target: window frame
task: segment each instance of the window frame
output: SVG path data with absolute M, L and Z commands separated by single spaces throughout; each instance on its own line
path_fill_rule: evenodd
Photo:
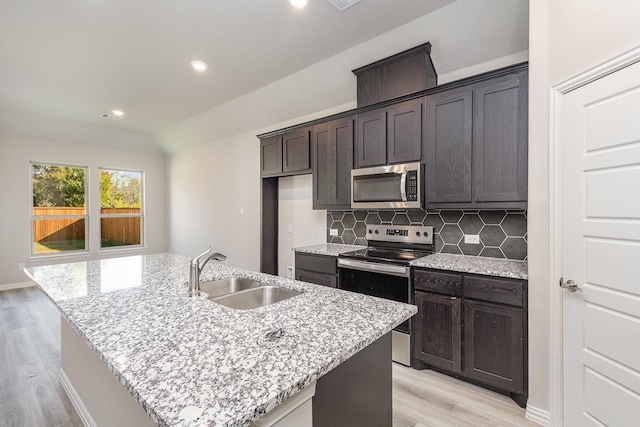
M 31 238 L 30 245 L 30 259 L 42 259 L 52 257 L 57 257 L 87 255 L 91 253 L 90 217 L 89 213 L 90 197 L 89 185 L 90 167 L 86 165 L 71 164 L 65 163 L 36 161 L 32 159 L 29 163 L 30 211 L 30 234 Z M 84 180 L 84 215 L 34 215 L 34 202 L 33 165 L 53 166 L 71 168 L 79 168 L 84 169 L 85 173 Z M 35 239 L 34 226 L 36 220 L 73 219 L 73 218 L 84 219 L 84 249 L 68 250 L 53 252 L 35 253 Z
M 97 208 L 99 213 L 98 232 L 98 246 L 97 253 L 119 251 L 138 250 L 142 248 L 146 248 L 146 242 L 145 223 L 144 219 L 145 213 L 145 170 L 118 168 L 114 167 L 98 166 L 98 189 L 100 185 L 100 174 L 101 170 L 124 172 L 140 173 L 140 212 L 137 214 L 103 214 L 100 197 L 98 199 L 98 204 Z M 108 247 L 102 247 L 102 219 L 112 219 L 115 218 L 140 218 L 140 243 L 133 245 L 132 244 Z

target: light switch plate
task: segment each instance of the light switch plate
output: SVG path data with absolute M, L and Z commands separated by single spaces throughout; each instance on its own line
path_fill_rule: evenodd
M 19 263 L 18 266 L 18 270 L 23 271 L 25 268 L 25 264 L 23 263 Z
M 336 229 L 330 229 L 330 236 L 338 236 L 338 230 Z
M 465 234 L 464 243 L 469 244 L 479 244 L 480 242 L 480 240 L 479 235 L 466 235 Z
M 294 270 L 292 266 L 287 266 L 287 278 L 289 278 L 293 279 L 294 277 Z
M 288 224 L 287 228 L 288 232 L 288 233 L 292 233 L 293 231 L 293 226 L 292 224 Z

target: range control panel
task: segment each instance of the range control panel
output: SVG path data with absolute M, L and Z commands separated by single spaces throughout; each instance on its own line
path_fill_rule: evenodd
M 366 239 L 369 240 L 392 242 L 419 243 L 422 244 L 433 244 L 433 226 L 406 226 L 384 225 L 368 225 L 367 228 Z

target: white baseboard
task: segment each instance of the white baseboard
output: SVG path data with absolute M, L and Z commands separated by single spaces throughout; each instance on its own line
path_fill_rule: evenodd
M 549 427 L 551 425 L 551 421 L 550 412 L 546 411 L 531 406 L 527 406 L 525 414 L 525 417 L 529 420 L 543 426 Z
M 71 383 L 68 377 L 62 368 L 60 371 L 60 382 L 62 386 L 69 398 L 77 412 L 85 427 L 98 427 L 96 423 L 91 416 L 88 410 L 82 401 L 80 397 Z
M 25 288 L 35 286 L 34 282 L 28 281 L 30 282 L 25 282 L 8 284 L 0 285 L 0 292 L 9 290 Z

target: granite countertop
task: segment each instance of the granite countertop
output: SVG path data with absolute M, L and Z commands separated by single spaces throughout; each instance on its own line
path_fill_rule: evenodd
M 437 253 L 421 258 L 411 262 L 411 266 L 446 270 L 501 277 L 519 279 L 528 279 L 528 267 L 526 261 L 522 261 L 494 258 L 447 254 Z
M 337 256 L 343 253 L 357 250 L 366 248 L 366 246 L 325 243 L 326 244 L 321 244 L 309 246 L 294 248 L 293 251 L 297 252 L 315 254 L 333 256 Z
M 206 265 L 201 276 L 202 281 L 233 277 L 245 277 L 304 292 L 299 296 L 268 306 L 246 311 L 231 309 L 208 300 L 204 297 L 190 298 L 186 297 L 189 259 L 172 254 L 157 254 L 27 268 L 27 273 L 56 304 L 62 315 L 157 424 L 171 426 L 246 426 L 358 352 L 416 313 L 414 306 L 236 268 L 212 262 Z M 192 405 L 205 410 L 198 421 L 191 423 L 179 417 L 180 410 Z
M 504 259 L 439 253 L 427 256 L 411 262 L 410 265 L 416 267 L 422 267 L 454 271 L 526 280 L 528 277 L 528 267 L 526 261 L 510 260 Z M 294 251 L 299 252 L 335 256 L 351 251 L 366 248 L 366 246 L 335 244 L 326 243 L 316 245 L 294 248 Z

